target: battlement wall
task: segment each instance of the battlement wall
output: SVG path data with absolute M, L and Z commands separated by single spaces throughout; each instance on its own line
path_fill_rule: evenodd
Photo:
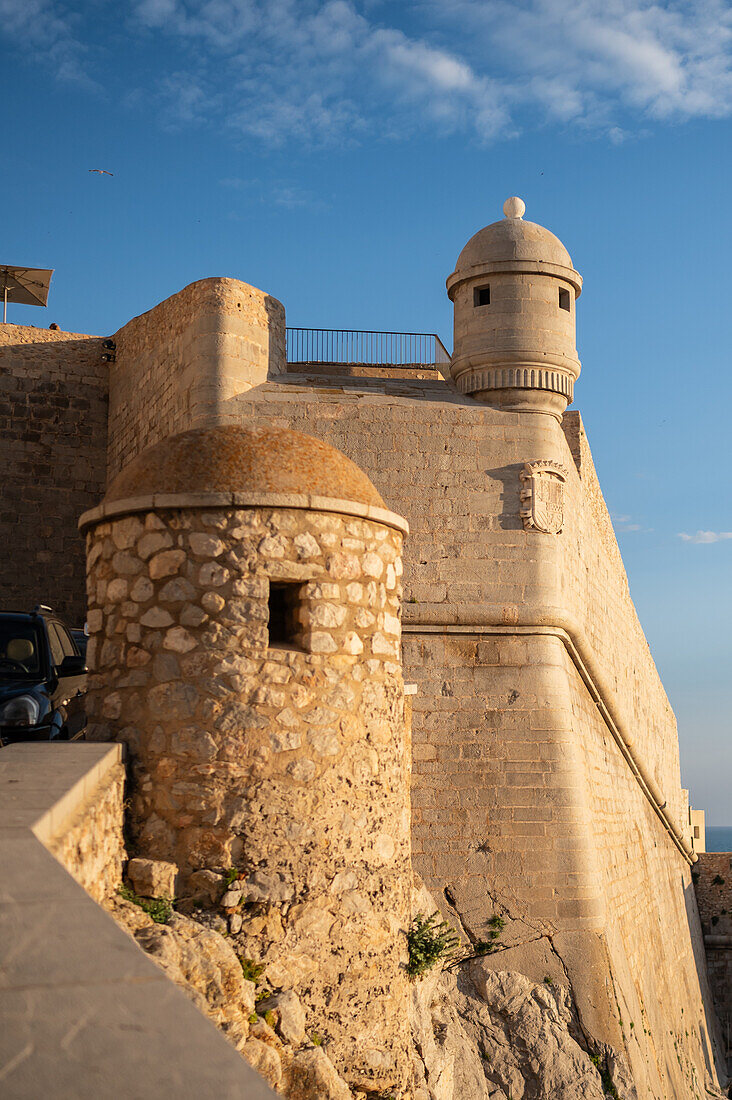
M 235 279 L 211 278 L 195 282 L 140 316 L 133 319 L 115 334 L 116 361 L 110 375 L 110 397 L 108 471 L 109 479 L 144 448 L 177 431 L 205 425 L 230 422 L 226 404 L 234 396 L 284 370 L 285 353 L 284 308 L 275 298 Z
M 102 360 L 102 341 L 99 337 L 11 324 L 0 324 L 0 432 L 2 436 L 2 504 L 0 508 L 0 542 L 6 547 L 0 589 L 3 608 L 26 610 L 40 602 L 51 604 L 71 625 L 83 624 L 85 612 L 85 544 L 77 529 L 78 514 L 97 503 L 104 490 L 104 470 L 106 465 L 108 364 Z

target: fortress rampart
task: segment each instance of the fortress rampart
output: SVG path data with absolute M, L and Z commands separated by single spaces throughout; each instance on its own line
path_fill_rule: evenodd
M 186 428 L 227 422 L 226 406 L 231 397 L 240 394 L 285 369 L 285 310 L 274 297 L 233 279 L 213 278 L 190 284 L 183 291 L 131 321 L 115 334 L 115 366 L 110 376 L 109 411 L 108 477 L 112 477 L 142 449 Z
M 500 948 L 484 965 L 570 986 L 580 1029 L 588 1041 L 625 1058 L 641 1100 L 694 1096 L 721 1080 L 720 1048 L 691 877 L 692 852 L 675 720 L 638 620 L 579 414 L 563 412 L 580 368 L 574 345 L 575 308 L 581 280 L 557 238 L 513 213 L 474 237 L 451 277 L 462 349 L 450 381 L 406 380 L 373 371 L 367 379 L 313 369 L 287 373 L 280 303 L 252 287 L 219 278 L 194 284 L 119 331 L 110 391 L 109 473 L 123 477 L 146 447 L 181 429 L 229 425 L 305 432 L 340 450 L 366 474 L 388 507 L 406 518 L 402 654 L 404 678 L 417 683 L 412 734 L 412 863 L 465 943 L 482 941 L 491 915 L 506 921 Z M 251 631 L 264 621 L 263 592 L 222 590 L 223 608 L 205 607 L 197 585 L 201 563 L 187 532 L 205 535 L 206 502 L 177 502 L 145 490 L 124 519 L 104 509 L 94 516 L 90 564 L 93 598 L 90 628 L 109 635 L 98 650 L 94 701 L 99 735 L 129 740 L 141 766 L 140 843 L 195 867 L 213 855 L 180 851 L 166 813 L 203 813 L 220 795 L 175 794 L 178 767 L 190 767 L 184 736 L 140 705 L 131 738 L 122 727 L 142 696 L 168 691 L 166 683 L 200 674 L 215 698 L 224 668 L 183 652 L 166 654 L 178 667 L 169 680 L 157 674 L 154 633 L 181 629 L 199 645 L 214 626 L 192 620 L 194 603 L 225 630 L 229 608 L 244 597 Z M 323 527 L 321 510 L 305 494 L 275 515 L 266 502 L 221 502 L 227 513 L 215 535 L 231 554 L 232 525 L 285 543 L 282 561 L 312 569 L 305 579 L 317 603 L 330 583 L 323 546 L 305 563 L 289 544 L 296 530 L 317 542 L 325 530 L 345 542 L 377 537 L 368 523 Z M 175 624 L 143 624 L 143 616 L 165 599 L 139 546 L 152 534 L 170 540 L 158 553 L 183 553 L 175 574 L 192 586 L 171 604 Z M 139 577 L 157 585 L 141 604 L 125 590 L 117 611 L 96 596 L 96 584 L 140 584 Z M 288 692 L 259 665 L 249 669 L 242 690 L 256 700 L 255 680 L 270 724 L 270 693 Z M 104 664 L 118 634 L 140 650 L 139 667 L 113 656 L 122 678 L 115 690 Z M 259 541 L 248 550 L 252 578 L 277 576 Z M 285 663 L 296 684 L 303 672 L 327 657 Z M 312 818 L 325 794 L 316 787 L 304 813 Z M 137 525 L 131 546 L 118 545 L 121 531 Z M 346 761 L 334 752 L 332 774 L 340 781 Z M 119 553 L 130 555 L 128 579 L 115 563 Z M 207 742 L 192 740 L 194 757 Z M 395 710 L 386 721 L 400 729 Z
M 78 515 L 98 502 L 104 488 L 107 447 L 108 367 L 99 338 L 9 324 L 0 324 L 0 448 L 2 488 L 0 511 L 0 535 L 5 552 L 0 587 L 3 606 L 26 610 L 48 599 L 48 577 L 53 574 L 53 597 L 56 609 L 72 623 L 83 623 L 85 611 L 84 588 L 84 547 L 77 528 Z

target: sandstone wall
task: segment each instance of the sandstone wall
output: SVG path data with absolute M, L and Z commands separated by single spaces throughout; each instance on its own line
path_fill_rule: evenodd
M 3 607 L 28 611 L 39 602 L 50 604 L 71 625 L 83 625 L 85 611 L 84 588 L 84 544 L 77 528 L 78 514 L 97 503 L 103 492 L 106 457 L 108 364 L 102 361 L 102 340 L 94 337 L 3 323 L 0 327 L 0 426 L 2 466 L 2 503 L 0 507 L 0 541 L 4 547 L 0 598 Z
M 640 1097 L 701 1096 L 716 1080 L 715 1059 L 722 1069 L 720 1036 L 706 971 L 702 931 L 692 884 L 692 869 L 681 856 L 634 778 L 569 656 L 565 654 L 566 677 L 569 684 L 574 738 L 582 748 L 590 830 L 605 908 L 604 929 L 618 1019 Z
M 132 772 L 131 816 L 137 854 L 176 862 L 183 871 L 183 890 L 193 871 L 239 868 L 240 882 L 232 891 L 230 933 L 239 953 L 266 966 L 266 979 L 274 988 L 295 991 L 307 1007 L 309 1026 L 328 1039 L 330 1058 L 351 1083 L 386 1090 L 404 1083 L 407 1073 L 408 995 L 405 969 L 411 876 L 409 832 L 409 751 L 399 659 L 401 533 L 383 524 L 337 514 L 291 509 L 179 509 L 129 516 L 97 524 L 89 534 L 89 689 L 90 737 L 122 740 L 130 747 Z M 283 579 L 299 588 L 297 631 L 290 646 L 268 644 L 269 585 Z
M 443 384 L 319 380 L 313 377 L 267 384 L 233 403 L 245 420 L 254 414 L 276 425 L 305 429 L 340 448 L 367 472 L 386 499 L 409 519 L 411 531 L 405 556 L 404 671 L 419 687 L 414 709 L 413 838 L 415 867 L 467 939 L 479 940 L 494 912 L 512 918 L 502 940 L 536 982 L 553 973 L 570 981 L 589 1034 L 625 1053 L 648 1097 L 715 1081 L 712 1046 L 716 1024 L 702 999 L 705 983 L 698 918 L 690 891 L 686 805 L 680 782 L 675 721 L 637 617 L 579 417 L 569 415 L 564 430 L 549 416 L 504 414 L 459 397 Z M 520 515 L 521 467 L 537 458 L 558 461 L 567 468 L 564 529 L 558 537 L 524 530 Z M 676 995 L 679 1012 L 651 1007 Z M 523 945 L 532 938 L 540 946 L 528 952 Z M 657 911 L 649 931 L 649 906 Z
M 459 396 L 444 383 L 336 384 L 313 377 L 284 384 L 268 383 L 229 404 L 245 420 L 255 415 L 272 424 L 307 430 L 340 448 L 366 471 L 387 501 L 409 521 L 411 534 L 405 550 L 405 624 L 561 626 L 582 640 L 605 693 L 669 805 L 680 832 L 688 831 L 681 788 L 675 720 L 634 609 L 622 564 L 579 419 L 568 418 L 580 466 L 579 470 L 563 429 L 549 416 L 499 412 Z M 548 536 L 522 529 L 519 474 L 525 461 L 553 459 L 568 467 L 564 530 L 560 536 Z
M 127 858 L 124 839 L 125 799 L 125 767 L 120 761 L 109 769 L 90 795 L 75 807 L 71 816 L 49 841 L 49 850 L 94 900 L 100 903 L 116 891 L 122 880 L 122 870 Z
M 110 376 L 110 423 L 108 473 L 111 478 L 138 452 L 168 435 L 203 424 L 228 422 L 225 405 L 234 395 L 244 392 L 284 369 L 285 346 L 284 309 L 277 300 L 251 286 L 232 279 L 212 278 L 193 283 L 141 316 L 133 319 L 115 334 L 116 361 Z

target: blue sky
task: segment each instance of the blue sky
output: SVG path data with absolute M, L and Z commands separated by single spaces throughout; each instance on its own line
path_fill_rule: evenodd
M 3 88 L 0 182 L 3 201 L 2 262 L 55 267 L 49 310 L 11 307 L 9 320 L 104 335 L 196 278 L 219 274 L 241 278 L 282 299 L 291 325 L 434 331 L 451 344 L 451 310 L 443 285 L 463 244 L 476 229 L 498 218 L 506 195 L 520 194 L 528 216 L 562 237 L 586 283 L 578 308 L 578 342 L 584 369 L 576 391 L 643 625 L 679 720 L 684 781 L 712 824 L 732 824 L 732 738 L 730 730 L 732 509 L 728 484 L 731 320 L 732 4 L 711 0 L 654 4 L 631 0 L 427 0 L 417 3 L 298 0 L 141 0 L 127 3 L 0 0 L 0 60 Z

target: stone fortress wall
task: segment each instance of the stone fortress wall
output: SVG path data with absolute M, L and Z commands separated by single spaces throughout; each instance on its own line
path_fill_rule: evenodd
M 496 411 L 457 397 L 444 383 L 367 385 L 349 380 L 334 393 L 335 380 L 313 378 L 263 386 L 237 401 L 242 416 L 309 431 L 340 448 L 367 472 L 384 497 L 411 525 L 405 547 L 403 675 L 418 684 L 413 721 L 413 862 L 450 920 L 480 940 L 494 911 L 510 918 L 502 942 L 515 947 L 517 967 L 536 980 L 569 971 L 590 1032 L 622 1047 L 622 1019 L 640 1095 L 662 1097 L 670 1079 L 678 1097 L 686 1095 L 693 1065 L 701 1079 L 713 1063 L 711 1005 L 703 962 L 703 949 L 684 844 L 687 848 L 675 722 L 629 596 L 627 581 L 585 442 L 579 471 L 564 433 L 554 418 Z M 559 537 L 524 531 L 520 516 L 520 471 L 525 461 L 552 457 L 567 467 L 566 528 Z M 657 796 L 642 785 L 600 713 L 622 728 Z M 564 425 L 581 433 L 578 414 L 568 414 Z M 655 810 L 667 802 L 664 819 Z
M 26 611 L 53 598 L 55 608 L 72 625 L 83 625 L 85 611 L 84 588 L 84 545 L 77 528 L 78 515 L 98 501 L 104 489 L 107 445 L 108 364 L 103 358 L 102 341 L 94 337 L 10 324 L 0 324 L 0 448 L 2 488 L 0 510 L 0 541 L 5 551 L 0 587 L 2 607 Z
M 718 1018 L 726 1045 L 728 1072 L 732 1073 L 732 857 L 730 853 L 707 852 L 700 854 L 694 869 L 695 892 L 697 896 L 706 952 L 709 975 Z
M 480 385 L 506 385 L 497 409 L 446 382 L 318 373 L 286 373 L 283 311 L 269 296 L 228 279 L 199 282 L 120 331 L 111 400 L 109 474 L 164 434 L 197 423 L 263 424 L 306 431 L 340 449 L 365 471 L 388 504 L 410 522 L 404 565 L 403 674 L 419 686 L 414 702 L 412 802 L 413 861 L 445 915 L 468 941 L 483 938 L 487 918 L 498 913 L 507 921 L 495 965 L 571 984 L 582 1029 L 625 1055 L 642 1098 L 699 1096 L 715 1079 L 716 1029 L 692 884 L 688 810 L 680 782 L 676 724 L 636 614 L 579 415 L 560 416 L 561 399 L 524 409 L 514 397 L 530 376 L 474 369 Z M 564 524 L 557 535 L 526 528 L 521 516 L 522 468 L 541 460 L 564 468 Z M 250 343 L 261 351 L 237 353 L 238 367 L 221 369 L 222 335 L 235 328 L 240 349 L 247 346 L 246 322 L 238 323 L 244 300 L 256 314 Z M 563 287 L 577 285 L 567 279 L 565 253 L 560 272 Z M 550 306 L 542 281 L 542 325 Z M 187 351 L 206 335 L 200 354 Z
M 231 279 L 205 279 L 191 285 L 142 315 L 133 319 L 115 334 L 116 362 L 110 376 L 109 413 L 108 476 L 112 477 L 140 450 L 178 431 L 207 424 L 226 422 L 226 401 L 282 370 L 285 356 L 284 309 L 277 300 L 255 288 Z

